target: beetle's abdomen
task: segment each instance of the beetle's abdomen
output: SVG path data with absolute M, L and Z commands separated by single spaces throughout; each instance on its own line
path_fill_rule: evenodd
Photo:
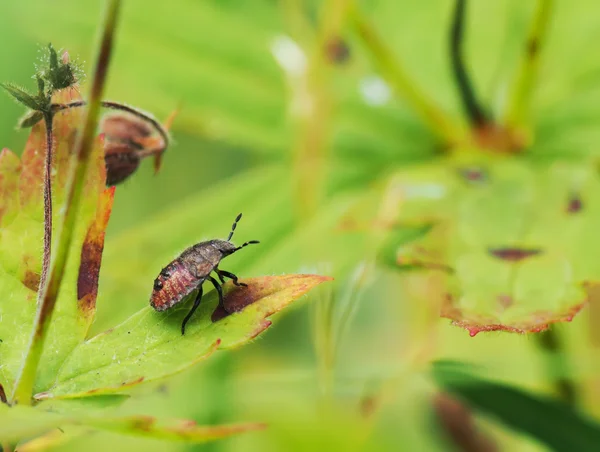
M 176 260 L 162 270 L 154 282 L 154 288 L 150 300 L 150 304 L 156 311 L 163 311 L 171 307 L 179 302 L 192 291 L 197 288 L 199 282 L 180 261 Z

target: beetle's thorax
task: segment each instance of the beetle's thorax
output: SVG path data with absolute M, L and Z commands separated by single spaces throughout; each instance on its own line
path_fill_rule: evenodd
M 182 263 L 200 278 L 204 277 L 218 265 L 221 259 L 232 252 L 235 247 L 229 242 L 221 240 L 212 240 L 201 242 L 187 249 L 181 254 L 180 259 Z

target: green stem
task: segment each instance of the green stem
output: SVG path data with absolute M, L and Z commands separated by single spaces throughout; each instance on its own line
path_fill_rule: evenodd
M 330 71 L 323 50 L 330 37 L 338 35 L 346 14 L 346 0 L 328 0 L 322 3 L 322 8 L 319 15 L 319 26 L 315 37 L 316 41 L 312 47 L 306 73 L 302 78 L 294 81 L 297 92 L 304 97 L 308 95 L 312 107 L 298 116 L 298 127 L 294 147 L 294 187 L 297 209 L 297 218 L 301 221 L 305 221 L 313 216 L 321 203 L 328 169 L 330 128 L 332 109 L 332 100 L 330 85 Z
M 576 405 L 577 393 L 576 384 L 569 375 L 568 363 L 566 363 L 564 346 L 559 335 L 554 327 L 552 327 L 546 331 L 536 335 L 539 345 L 548 355 L 546 368 L 549 378 L 554 385 L 557 393 L 561 399 L 572 406 Z
M 45 285 L 40 288 L 40 300 L 34 322 L 34 327 L 23 366 L 18 374 L 12 399 L 14 403 L 30 404 L 34 382 L 51 318 L 54 310 L 65 268 L 79 206 L 84 180 L 91 155 L 101 104 L 101 99 L 110 59 L 115 29 L 121 2 L 117 0 L 108 0 L 96 66 L 91 84 L 89 107 L 84 116 L 83 125 L 74 148 L 74 161 L 70 165 L 67 183 L 67 194 L 65 202 L 65 210 L 58 228 L 56 253 L 52 257 L 49 276 Z
M 541 51 L 546 38 L 553 2 L 553 0 L 538 0 L 536 8 L 524 51 L 522 57 L 515 82 L 512 88 L 509 103 L 504 118 L 505 124 L 510 127 L 517 127 L 522 126 L 529 113 L 532 90 L 537 76 Z
M 402 65 L 395 57 L 376 32 L 353 5 L 350 9 L 350 15 L 353 25 L 366 46 L 381 69 L 383 76 L 394 89 L 398 95 L 402 96 L 406 101 L 430 128 L 435 133 L 449 145 L 456 145 L 465 141 L 464 132 L 452 121 L 450 117 L 437 106 L 415 83 L 407 73 Z

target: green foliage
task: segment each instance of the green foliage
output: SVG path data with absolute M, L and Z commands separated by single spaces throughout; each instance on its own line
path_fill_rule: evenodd
M 74 398 L 123 391 L 134 384 L 156 380 L 189 367 L 219 347 L 229 348 L 249 342 L 271 324 L 268 317 L 328 278 L 308 275 L 293 275 L 250 279 L 247 288 L 238 288 L 227 293 L 226 305 L 234 313 L 222 319 L 210 316 L 208 310 L 215 300 L 204 301 L 202 322 L 190 324 L 186 337 L 180 334 L 182 308 L 159 314 L 147 306 L 122 324 L 84 342 L 95 314 L 99 275 L 106 229 L 112 208 L 115 188 L 105 189 L 104 141 L 98 137 L 94 146 L 83 189 L 83 202 L 80 207 L 69 261 L 34 385 L 39 399 L 55 397 Z M 2 258 L 0 289 L 6 294 L 0 306 L 0 335 L 3 351 L 0 381 L 10 400 L 15 389 L 14 384 L 30 344 L 29 338 L 36 307 L 34 302 L 41 271 L 38 238 L 43 235 L 43 201 L 39 183 L 44 161 L 45 123 L 34 124 L 22 158 L 5 149 L 0 155 L 0 254 Z M 80 416 L 59 416 L 46 411 L 43 403 L 38 410 L 3 406 L 1 416 L 4 429 L 0 434 L 0 441 L 11 441 L 67 424 L 75 424 L 134 435 L 163 439 L 203 442 L 262 427 L 256 424 L 235 426 L 199 427 L 192 421 L 159 421 L 150 416 L 100 417 L 92 413 L 103 406 L 87 405 Z M 53 124 L 55 141 L 52 172 L 53 194 L 56 217 L 64 208 L 67 181 L 66 177 L 81 121 L 81 108 L 57 112 Z M 64 102 L 76 98 L 74 92 L 64 91 L 57 100 Z M 13 429 L 14 425 L 30 417 L 32 421 Z
M 40 110 L 44 108 L 43 101 L 32 95 L 26 91 L 22 88 L 14 84 L 10 83 L 0 83 L 0 86 L 19 103 L 20 103 L 31 109 L 36 110 Z
M 433 364 L 433 375 L 438 384 L 445 390 L 465 401 L 472 407 L 497 419 L 514 429 L 533 436 L 555 451 L 593 450 L 600 440 L 600 425 L 563 403 L 544 396 L 535 395 L 519 389 L 483 378 L 461 363 L 437 362 Z
M 412 375 L 412 357 L 464 356 L 511 369 L 514 383 L 544 385 L 532 336 L 487 335 L 474 341 L 438 320 L 438 311 L 475 333 L 481 330 L 539 331 L 551 322 L 569 320 L 588 300 L 587 286 L 597 278 L 596 211 L 600 60 L 591 49 L 600 37 L 591 0 L 575 4 L 556 2 L 545 41 L 539 44 L 538 78 L 525 74 L 534 89 L 526 94 L 529 105 L 518 112 L 522 156 L 473 156 L 457 147 L 452 158 L 439 158 L 440 151 L 449 149 L 417 117 L 406 93 L 388 78 L 386 86 L 376 79 L 381 64 L 344 15 L 319 13 L 321 2 L 282 2 L 237 0 L 196 2 L 173 0 L 167 16 L 159 3 L 130 0 L 108 92 L 166 116 L 182 100 L 183 108 L 173 131 L 181 144 L 166 154 L 164 172 L 153 179 L 145 169 L 117 194 L 115 219 L 129 218 L 109 230 L 95 333 L 131 318 L 151 323 L 157 314 L 139 312 L 140 294 L 147 294 L 159 268 L 196 240 L 222 236 L 234 213 L 245 211 L 243 235 L 261 239 L 261 250 L 231 259 L 231 269 L 246 275 L 316 272 L 336 275 L 336 286 L 316 299 L 327 315 L 345 302 L 352 321 L 331 362 L 323 339 L 339 328 L 338 319 L 316 325 L 316 354 L 334 380 L 326 397 L 343 394 L 345 411 L 371 408 L 378 416 L 343 425 L 314 416 L 316 382 L 302 393 L 297 382 L 313 371 L 305 325 L 302 310 L 288 317 L 258 346 L 238 353 L 235 360 L 221 353 L 224 371 L 211 381 L 208 370 L 197 370 L 166 398 L 139 397 L 146 412 L 162 413 L 168 403 L 175 414 L 189 408 L 189 414 L 212 420 L 269 411 L 269 403 L 302 399 L 307 418 L 286 412 L 270 413 L 273 419 L 285 418 L 290 424 L 273 426 L 267 438 L 242 443 L 243 449 L 263 451 L 291 445 L 298 418 L 324 430 L 321 444 L 302 437 L 313 449 L 345 444 L 335 432 L 368 430 L 363 436 L 398 439 L 399 419 L 408 420 L 401 438 L 414 450 L 447 450 L 443 445 L 412 446 L 419 420 L 407 406 L 403 388 Z M 408 79 L 454 122 L 468 130 L 448 65 L 447 36 L 452 2 L 437 0 L 430 2 L 362 2 L 360 16 L 370 24 Z M 469 2 L 464 52 L 476 89 L 493 118 L 505 118 L 519 67 L 526 67 L 526 39 L 534 8 L 533 2 Z M 70 2 L 68 16 L 43 0 L 14 5 L 2 11 L 14 22 L 30 24 L 20 32 L 35 40 L 52 38 L 86 54 L 98 14 L 83 2 Z M 593 304 L 566 329 L 567 342 L 581 362 L 594 362 L 594 326 L 598 316 Z M 306 66 L 294 74 L 273 56 L 288 37 L 298 46 Z M 341 37 L 351 51 L 343 65 L 320 58 L 328 32 Z M 534 412 L 551 430 L 562 421 L 551 407 Z M 496 257 L 491 251 L 511 249 L 532 252 L 518 262 Z M 126 373 L 106 383 L 111 390 L 143 375 Z M 81 343 L 81 351 L 102 340 L 125 337 L 125 330 Z M 488 170 L 485 180 L 471 180 L 464 175 L 482 165 Z M 66 386 L 67 382 L 47 381 L 36 388 L 39 392 Z M 299 207 L 314 189 L 321 197 L 307 210 Z M 517 450 L 504 433 L 494 436 L 507 450 Z M 374 86 L 387 94 L 375 101 L 364 93 Z M 323 31 L 324 23 L 340 18 L 341 28 Z M 191 359 L 200 358 L 211 344 L 198 337 L 202 345 Z M 208 295 L 201 318 L 205 321 L 215 295 Z M 391 400 L 403 410 L 396 418 L 385 404 Z M 539 435 L 519 419 L 519 430 Z M 175 340 L 176 320 L 166 320 Z M 74 392 L 96 389 L 89 381 Z M 520 406 L 520 399 L 507 392 L 507 399 Z M 309 177 L 298 183 L 303 164 Z M 323 167 L 324 190 L 316 178 Z M 398 450 L 397 441 L 389 440 L 388 450 Z M 178 357 L 168 356 L 167 363 L 178 366 Z M 502 419 L 520 417 L 518 408 Z M 198 380 L 214 398 L 203 395 Z M 184 315 L 177 308 L 168 319 Z M 490 403 L 502 407 L 500 395 Z M 490 151 L 475 145 L 478 155 Z M 72 384 L 84 383 L 79 373 Z M 357 284 L 356 269 L 364 269 Z
M 500 330 L 522 332 L 544 330 L 551 323 L 571 320 L 588 301 L 588 294 L 597 282 L 600 269 L 596 257 L 600 251 L 595 236 L 600 205 L 595 197 L 600 188 L 594 168 L 573 162 L 560 162 L 544 165 L 505 159 L 463 157 L 445 160 L 397 173 L 398 188 L 408 201 L 402 206 L 400 222 L 434 224 L 429 233 L 407 245 L 393 247 L 397 266 L 419 269 L 422 279 L 429 284 L 429 297 L 440 304 L 443 317 L 452 319 L 453 323 L 469 330 L 473 336 L 480 331 Z
M 0 86 L 19 103 L 35 111 L 30 117 L 20 120 L 19 127 L 30 127 L 42 117 L 34 113 L 49 114 L 51 101 L 54 94 L 61 90 L 72 87 L 78 83 L 82 72 L 78 64 L 70 61 L 67 52 L 59 59 L 57 52 L 51 44 L 48 44 L 47 53 L 43 53 L 40 63 L 36 68 L 35 78 L 38 86 L 38 92 L 35 96 L 24 89 L 12 83 L 0 83 Z M 33 122 L 36 117 L 37 121 Z
M 2 258 L 2 271 L 0 283 L 9 298 L 0 307 L 3 320 L 0 324 L 0 337 L 6 346 L 0 371 L 0 378 L 7 394 L 12 394 L 14 381 L 22 362 L 22 357 L 28 347 L 35 310 L 35 295 L 38 289 L 41 271 L 40 243 L 35 239 L 43 236 L 43 201 L 39 183 L 43 170 L 44 155 L 39 150 L 45 147 L 45 127 L 42 122 L 33 127 L 25 150 L 20 160 L 8 150 L 3 153 L 0 162 L 3 176 L 0 185 L 5 206 L 0 217 L 2 228 L 0 235 L 0 254 Z M 74 347 L 83 340 L 92 321 L 97 289 L 83 286 L 79 279 L 80 272 L 89 270 L 89 278 L 93 280 L 98 278 L 99 262 L 95 266 L 93 260 L 101 257 L 82 254 L 82 249 L 97 241 L 101 251 L 103 244 L 103 235 L 112 202 L 112 193 L 104 191 L 104 171 L 102 143 L 98 142 L 94 150 L 93 166 L 89 168 L 85 190 L 85 201 L 80 210 L 80 221 L 76 229 L 72 252 L 74 257 L 70 261 L 64 286 L 57 304 L 57 316 L 50 329 L 48 342 L 42 360 L 38 381 L 51 381 L 56 370 Z M 65 194 L 65 175 L 70 159 L 70 153 L 76 137 L 72 132 L 79 124 L 80 116 L 78 111 L 55 116 L 54 128 L 62 133 L 57 135 L 54 164 L 54 181 L 55 219 L 59 217 Z
M 196 425 L 192 420 L 176 420 L 166 421 L 147 416 L 136 416 L 120 417 L 103 414 L 94 416 L 84 411 L 73 412 L 65 414 L 23 406 L 8 407 L 1 404 L 0 409 L 0 417 L 2 421 L 0 429 L 0 440 L 4 442 L 15 442 L 47 431 L 62 426 L 76 425 L 115 432 L 129 435 L 142 436 L 160 439 L 201 443 L 218 439 L 243 432 L 265 428 L 260 424 L 249 424 L 227 425 L 213 427 Z
M 234 348 L 250 341 L 270 326 L 269 317 L 328 278 L 314 275 L 289 275 L 277 277 L 264 277 L 244 280 L 248 288 L 236 288 L 229 282 L 224 288 L 226 293 L 225 306 L 234 313 L 219 320 L 216 293 L 204 300 L 197 314 L 197 321 L 191 322 L 184 337 L 180 331 L 181 322 L 189 310 L 189 306 L 180 306 L 165 313 L 157 313 L 149 307 L 143 309 L 121 324 L 81 344 L 71 355 L 61 368 L 52 387 L 36 395 L 37 399 L 60 397 L 66 398 L 92 396 L 103 393 L 118 392 L 129 386 L 152 381 L 179 372 L 208 357 L 216 350 Z

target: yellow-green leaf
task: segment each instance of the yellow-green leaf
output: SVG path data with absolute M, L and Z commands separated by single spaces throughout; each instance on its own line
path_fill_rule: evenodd
M 190 309 L 190 299 L 165 312 L 157 312 L 148 306 L 135 314 L 123 323 L 81 344 L 71 355 L 62 367 L 54 386 L 36 395 L 37 400 L 55 397 L 81 397 L 121 391 L 133 385 L 158 379 L 178 372 L 205 358 L 218 349 L 228 349 L 247 343 L 270 326 L 269 317 L 309 291 L 317 285 L 332 278 L 315 275 L 286 275 L 282 276 L 268 276 L 243 280 L 249 287 L 237 287 L 229 283 L 225 285 L 225 305 L 232 314 L 226 315 L 218 306 L 214 290 L 206 296 L 192 320 L 188 323 L 185 336 L 181 336 L 181 321 Z

